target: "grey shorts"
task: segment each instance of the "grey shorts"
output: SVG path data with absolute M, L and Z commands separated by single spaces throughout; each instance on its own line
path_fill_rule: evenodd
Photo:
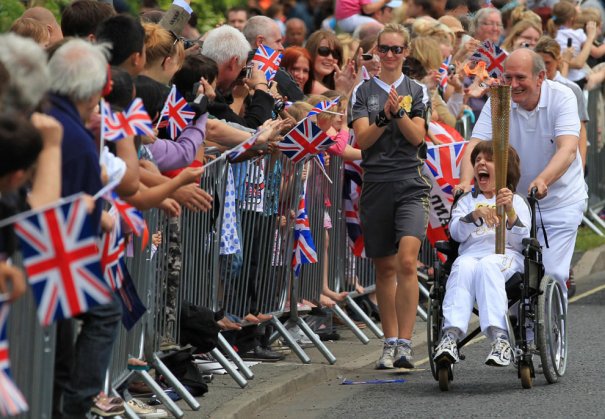
M 360 216 L 364 238 L 366 254 L 370 258 L 390 256 L 397 253 L 400 239 L 406 236 L 412 236 L 424 240 L 428 223 L 429 211 L 429 194 L 431 187 L 430 182 L 427 178 L 421 176 L 393 182 L 364 182 L 360 202 Z

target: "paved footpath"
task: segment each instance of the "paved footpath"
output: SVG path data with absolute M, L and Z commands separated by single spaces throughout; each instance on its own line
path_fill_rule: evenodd
M 360 386 L 337 386 L 344 378 L 355 379 L 382 378 L 405 378 L 408 374 L 411 380 L 417 375 L 424 377 L 422 381 L 429 393 L 435 395 L 439 391 L 427 370 L 428 364 L 418 365 L 418 371 L 395 376 L 392 372 L 376 376 L 371 366 L 379 356 L 382 350 L 382 342 L 367 329 L 363 329 L 371 341 L 365 346 L 347 329 L 340 329 L 341 340 L 326 343 L 337 359 L 336 365 L 329 365 L 325 359 L 315 348 L 305 349 L 311 360 L 311 364 L 304 366 L 294 354 L 288 355 L 285 360 L 277 363 L 262 363 L 251 368 L 256 377 L 249 381 L 248 388 L 242 389 L 227 375 L 221 376 L 215 375 L 214 380 L 209 386 L 209 393 L 199 399 L 201 406 L 200 411 L 193 411 L 182 401 L 178 403 L 184 411 L 186 419 L 201 418 L 295 417 L 316 417 L 329 416 L 328 412 L 312 411 L 313 401 L 321 399 L 321 394 L 334 394 L 334 400 L 342 400 L 344 404 L 336 405 L 336 412 L 345 413 L 347 406 L 353 407 L 361 414 L 364 409 L 342 395 L 343 388 Z M 574 269 L 578 284 L 578 294 L 600 281 L 593 273 L 605 270 L 605 246 L 577 256 L 574 262 Z M 426 323 L 417 318 L 413 342 L 416 359 L 421 363 L 426 357 Z M 489 349 L 484 341 L 479 349 L 470 349 L 474 353 L 469 358 L 481 358 Z M 506 374 L 516 390 L 520 385 L 514 373 Z M 299 409 L 288 414 L 289 400 L 298 403 Z M 309 397 L 308 414 L 304 414 L 305 402 L 305 397 Z M 372 417 L 371 412 L 364 411 L 365 417 Z M 386 391 L 383 386 L 379 386 L 377 392 Z M 330 405 L 329 399 L 325 399 L 323 405 Z M 431 397 L 432 402 L 439 402 L 438 398 Z M 350 394 L 355 394 L 361 390 L 355 389 Z M 430 403 L 428 399 L 420 402 Z M 605 387 L 599 384 L 601 391 Z M 537 413 L 533 417 L 542 416 Z M 447 413 L 443 411 L 439 416 Z

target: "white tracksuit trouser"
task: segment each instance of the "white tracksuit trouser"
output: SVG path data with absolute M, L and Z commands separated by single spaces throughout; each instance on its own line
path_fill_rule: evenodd
M 454 263 L 449 277 L 446 284 L 446 292 L 443 305 L 444 329 L 451 328 L 458 328 L 462 333 L 461 337 L 466 334 L 473 307 L 476 299 L 478 306 L 481 330 L 485 333 L 490 326 L 504 330 L 508 330 L 506 319 L 508 307 L 505 285 L 506 281 L 516 272 L 523 270 L 523 256 L 517 252 L 504 255 L 494 254 L 480 258 L 471 256 L 459 256 Z
M 542 252 L 543 262 L 546 274 L 551 276 L 561 285 L 565 298 L 567 302 L 567 292 L 566 281 L 569 276 L 569 271 L 573 254 L 579 224 L 582 222 L 582 217 L 585 205 L 585 201 L 581 201 L 567 206 L 549 210 L 543 210 L 538 212 L 537 223 L 538 230 L 537 237 L 542 247 Z M 544 236 L 541 229 L 542 225 L 541 220 L 543 222 L 547 235 L 549 247 L 545 246 Z

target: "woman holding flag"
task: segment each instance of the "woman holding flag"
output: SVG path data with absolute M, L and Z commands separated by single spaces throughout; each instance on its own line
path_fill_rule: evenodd
M 360 86 L 355 93 L 350 123 L 355 131 L 358 145 L 362 149 L 363 187 L 360 204 L 361 208 L 361 220 L 367 257 L 372 257 L 376 270 L 376 289 L 385 339 L 383 353 L 376 365 L 379 370 L 397 367 L 413 368 L 411 340 L 418 301 L 418 289 L 416 262 L 421 243 L 425 236 L 428 218 L 430 182 L 422 175 L 421 170 L 426 152 L 425 136 L 430 100 L 425 88 L 402 74 L 402 67 L 409 50 L 409 33 L 402 25 L 388 23 L 379 34 L 376 49 L 381 61 L 381 73 Z

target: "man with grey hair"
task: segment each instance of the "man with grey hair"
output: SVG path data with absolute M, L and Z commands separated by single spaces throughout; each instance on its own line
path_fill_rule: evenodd
M 251 59 L 257 49 L 260 45 L 264 45 L 274 50 L 283 51 L 282 37 L 280 29 L 275 21 L 265 16 L 254 16 L 249 19 L 244 28 L 243 33 L 252 48 L 249 59 Z M 303 99 L 303 94 L 299 87 L 289 74 L 284 70 L 280 68 L 275 75 L 274 80 L 276 82 L 279 93 L 290 101 L 298 101 Z
M 30 39 L 24 38 L 12 33 L 0 34 L 0 60 L 10 75 L 7 90 L 0 100 L 0 107 L 5 111 L 15 110 L 19 112 L 31 112 L 38 104 L 48 89 L 49 74 L 46 64 L 46 54 L 42 48 Z
M 234 122 L 247 127 L 255 129 L 261 125 L 270 118 L 274 103 L 272 96 L 268 93 L 269 88 L 263 72 L 254 68 L 250 77 L 245 80 L 242 76 L 250 50 L 250 46 L 243 34 L 233 27 L 224 25 L 209 32 L 202 46 L 202 55 L 215 60 L 218 66 L 217 85 L 217 94 L 214 100 L 208 107 L 208 112 L 220 119 L 224 119 L 229 122 Z M 254 92 L 246 107 L 244 117 L 240 116 L 232 110 L 226 97 L 232 92 L 235 100 L 244 100 L 247 95 L 247 89 L 241 89 L 243 81 Z
M 545 229 L 537 235 L 542 247 L 545 272 L 556 279 L 566 300 L 567 292 L 566 282 L 573 253 L 578 226 L 581 221 L 587 195 L 583 174 L 582 162 L 578 148 L 580 129 L 580 122 L 576 98 L 571 90 L 559 83 L 546 79 L 545 65 L 540 55 L 526 47 L 512 52 L 504 63 L 503 79 L 511 86 L 511 100 L 509 141 L 521 157 L 521 177 L 518 188 L 519 193 L 525 194 L 536 187 L 541 209 L 537 215 L 537 225 Z M 463 159 L 459 189 L 469 190 L 473 171 L 469 157 L 477 142 L 492 139 L 491 101 L 488 99 L 475 126 Z
M 93 196 L 103 187 L 97 149 L 92 133 L 85 127 L 85 123 L 93 112 L 101 97 L 102 92 L 107 82 L 107 60 L 108 52 L 104 46 L 94 44 L 75 38 L 57 49 L 48 63 L 50 74 L 50 113 L 63 124 L 61 195 L 67 196 L 82 192 Z M 103 388 L 105 373 L 108 368 L 113 345 L 121 316 L 121 305 L 114 295 L 114 300 L 107 304 L 93 307 L 78 317 L 83 323 L 76 342 L 74 319 L 60 321 L 57 328 L 57 343 L 53 411 L 64 419 L 84 418 L 91 409 L 98 414 L 106 413 L 98 403 L 93 405 L 93 400 Z M 101 202 L 97 200 L 91 219 L 93 231 L 100 234 Z

